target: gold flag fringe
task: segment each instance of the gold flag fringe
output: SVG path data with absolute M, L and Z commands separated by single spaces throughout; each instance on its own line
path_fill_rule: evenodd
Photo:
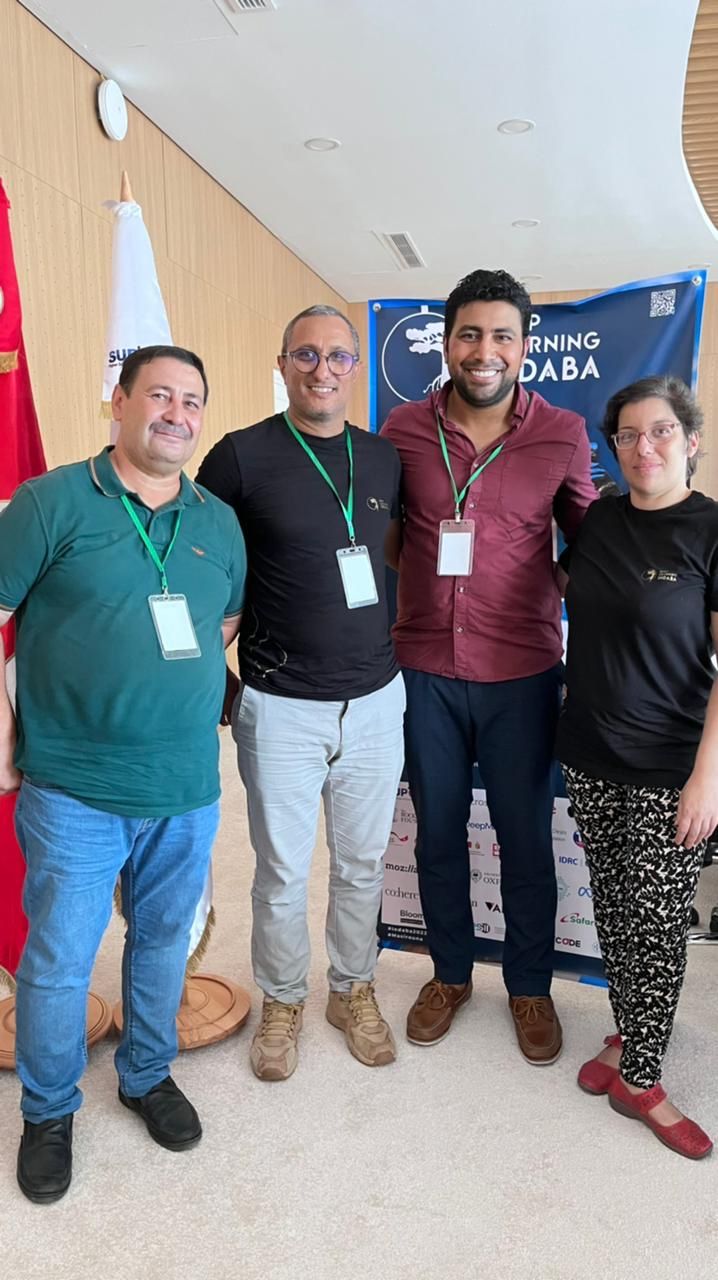
M 107 401 L 102 401 L 101 404 L 100 414 L 103 419 L 112 420 L 112 409 L 111 402 Z
M 18 351 L 12 352 L 0 352 L 0 374 L 12 372 L 16 370 L 18 366 Z
M 9 989 L 11 993 L 14 993 L 16 986 L 16 982 L 10 973 L 4 967 L 0 965 L 0 985 L 6 985 Z
M 214 907 L 211 905 L 202 936 L 197 946 L 188 959 L 186 969 L 186 976 L 191 976 L 196 973 L 206 953 L 216 921 Z M 119 879 L 116 883 L 113 897 L 116 912 L 124 918 L 121 890 L 121 883 Z M 0 968 L 0 977 L 5 972 Z M 13 982 L 8 973 L 7 977 L 10 982 Z

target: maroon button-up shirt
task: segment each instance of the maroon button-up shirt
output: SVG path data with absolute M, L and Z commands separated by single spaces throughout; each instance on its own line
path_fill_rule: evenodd
M 545 671 L 559 660 L 562 652 L 561 599 L 555 582 L 552 547 L 552 515 L 569 543 L 596 494 L 590 475 L 590 447 L 583 417 L 551 405 L 540 396 L 517 385 L 510 429 L 503 439 L 503 450 L 472 485 L 463 503 L 462 517 L 476 521 L 472 573 L 465 577 L 437 576 L 439 523 L 455 515 L 451 484 L 439 443 L 435 413 L 439 411 L 458 491 L 496 445 L 477 455 L 469 436 L 445 417 L 449 384 L 423 401 L 399 406 L 391 412 L 382 430 L 398 450 L 402 461 L 405 520 L 399 574 L 397 621 L 393 633 L 400 665 L 452 678 L 490 682 L 529 676 Z

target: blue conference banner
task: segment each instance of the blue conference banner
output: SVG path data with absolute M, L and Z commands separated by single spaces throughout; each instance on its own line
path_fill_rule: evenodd
M 641 377 L 661 373 L 673 373 L 695 388 L 707 272 L 696 270 L 633 283 L 576 302 L 537 304 L 532 313 L 527 355 L 521 374 L 522 383 L 556 405 L 584 415 L 591 444 L 594 480 L 600 492 L 611 492 L 622 486 L 618 465 L 599 430 L 606 402 L 615 391 Z M 369 302 L 369 359 L 370 429 L 378 431 L 393 407 L 401 402 L 422 399 L 449 377 L 443 357 L 444 303 L 434 301 L 390 300 Z
M 676 374 L 695 390 L 706 281 L 706 271 L 693 271 L 633 283 L 575 302 L 536 305 L 532 312 L 527 354 L 521 373 L 521 383 L 553 403 L 585 416 L 591 448 L 593 479 L 600 494 L 614 493 L 624 487 L 617 462 L 599 431 L 606 403 L 613 393 L 636 379 L 653 374 Z M 378 430 L 396 404 L 423 399 L 449 377 L 443 356 L 444 305 L 437 301 L 389 300 L 369 302 L 369 377 L 371 430 Z M 559 902 L 556 923 L 556 969 L 590 981 L 598 979 L 602 971 L 591 913 L 591 891 L 579 836 L 557 766 L 553 827 Z M 384 894 L 378 932 L 383 946 L 410 946 L 424 943 L 424 931 L 413 852 L 416 818 L 405 781 L 399 789 L 391 838 L 385 861 Z M 467 831 L 477 958 L 499 960 L 504 928 L 500 902 L 498 859 L 500 851 L 487 809 L 481 778 L 475 769 L 473 805 Z

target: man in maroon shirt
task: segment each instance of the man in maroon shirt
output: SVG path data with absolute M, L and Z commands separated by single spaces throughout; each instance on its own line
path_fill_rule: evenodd
M 446 301 L 444 355 L 452 380 L 424 401 L 395 407 L 382 430 L 402 456 L 405 517 L 399 561 L 398 614 L 393 636 L 407 686 L 406 764 L 418 824 L 416 850 L 420 894 L 436 976 L 422 988 L 407 1018 L 407 1038 L 421 1045 L 435 1044 L 449 1032 L 456 1010 L 471 997 L 474 941 L 467 834 L 474 760 L 478 764 L 501 849 L 501 892 L 506 925 L 503 972 L 520 1049 L 529 1063 L 546 1064 L 557 1060 L 563 1033 L 550 996 L 556 903 L 556 887 L 551 830 L 553 799 L 552 757 L 562 674 L 561 602 L 553 571 L 552 516 L 569 543 L 596 494 L 590 478 L 590 449 L 583 419 L 525 390 L 518 381 L 527 346 L 532 303 L 524 288 L 505 272 L 479 270 L 462 279 Z

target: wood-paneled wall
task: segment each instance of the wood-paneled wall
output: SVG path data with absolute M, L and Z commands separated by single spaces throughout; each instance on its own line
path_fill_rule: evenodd
M 119 198 L 121 170 L 127 169 L 150 236 L 174 341 L 198 351 L 206 361 L 211 390 L 201 454 L 228 429 L 249 424 L 273 411 L 272 374 L 286 321 L 303 308 L 322 301 L 346 310 L 345 302 L 134 107 L 129 106 L 129 130 L 123 144 L 109 142 L 98 124 L 95 103 L 99 75 L 14 0 L 0 0 L 0 171 L 11 205 L 11 224 L 24 313 L 24 329 L 33 386 L 48 462 L 52 466 L 97 452 L 107 438 L 107 423 L 100 418 L 104 340 L 108 311 L 111 264 L 112 217 L 101 202 Z
M 702 449 L 703 454 L 694 486 L 712 497 L 718 498 L 718 404 L 718 284 L 708 284 L 702 334 L 698 389 L 697 396 L 705 415 L 704 439 Z M 588 289 L 582 291 L 545 293 L 532 295 L 536 304 L 575 301 L 600 291 Z M 368 382 L 364 366 L 362 379 L 357 388 L 354 399 L 358 422 L 368 422 Z M 348 313 L 358 329 L 362 340 L 362 350 L 367 352 L 367 308 L 365 304 L 351 304 Z M 550 398 L 550 386 L 545 395 Z

